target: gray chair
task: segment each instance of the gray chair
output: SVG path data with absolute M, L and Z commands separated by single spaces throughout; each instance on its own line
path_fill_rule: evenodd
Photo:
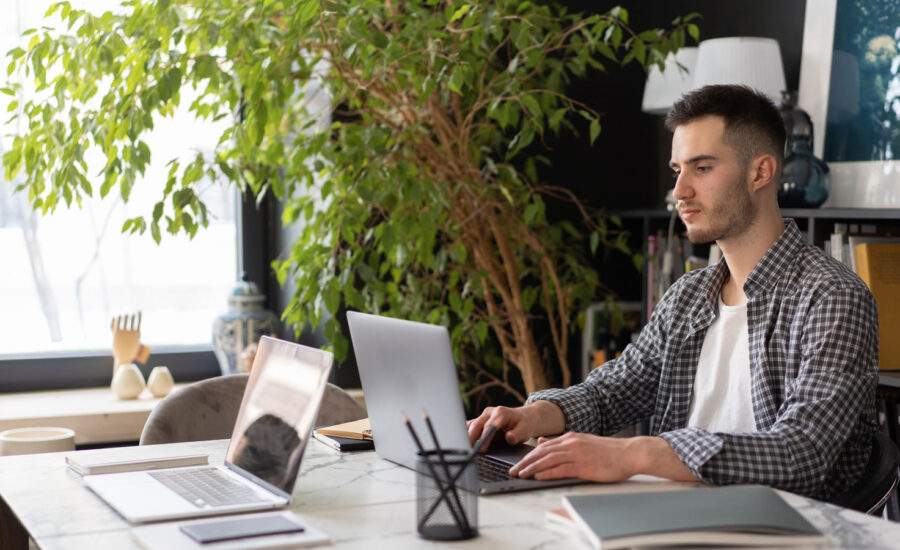
M 157 444 L 230 438 L 247 383 L 249 374 L 236 374 L 205 379 L 177 390 L 165 398 L 153 409 L 144 427 L 140 440 L 141 445 Z M 328 425 L 352 421 L 366 416 L 366 411 L 344 390 L 329 383 L 326 388 L 322 404 L 315 425 Z
M 836 504 L 869 514 L 876 515 L 881 515 L 888 501 L 898 486 L 898 467 L 900 467 L 900 455 L 897 448 L 887 434 L 879 429 L 874 436 L 871 454 L 861 478 L 849 489 L 835 501 Z

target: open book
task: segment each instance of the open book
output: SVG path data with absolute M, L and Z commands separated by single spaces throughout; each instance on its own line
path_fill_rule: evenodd
M 372 440 L 372 431 L 370 425 L 369 418 L 365 418 L 354 421 L 315 429 L 315 434 L 353 439 L 364 440 Z
M 729 487 L 668 491 L 659 491 L 625 494 L 563 495 L 563 506 L 596 548 L 604 550 L 640 546 L 644 547 L 681 545 L 694 546 L 760 546 L 771 547 L 814 546 L 828 543 L 828 539 L 792 508 L 771 488 L 759 486 L 735 486 Z

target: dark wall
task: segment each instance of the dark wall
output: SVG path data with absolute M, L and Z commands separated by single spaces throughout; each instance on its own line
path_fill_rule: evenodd
M 569 187 L 593 206 L 611 209 L 661 207 L 665 192 L 671 185 L 668 166 L 671 137 L 662 126 L 662 117 L 643 113 L 640 109 L 645 74 L 638 64 L 624 68 L 608 65 L 606 73 L 597 73 L 572 88 L 572 95 L 604 113 L 601 136 L 593 147 L 587 146 L 584 131 L 581 138 L 569 136 L 556 140 L 551 157 L 555 166 L 547 172 L 547 181 Z M 637 31 L 655 27 L 667 27 L 676 16 L 697 12 L 703 17 L 698 22 L 701 40 L 729 36 L 755 36 L 775 38 L 780 43 L 788 87 L 794 90 L 798 88 L 805 5 L 805 0 L 623 0 L 616 3 L 567 0 L 563 2 L 572 11 L 603 13 L 618 3 L 628 9 L 630 26 Z M 560 214 L 569 215 L 564 207 Z

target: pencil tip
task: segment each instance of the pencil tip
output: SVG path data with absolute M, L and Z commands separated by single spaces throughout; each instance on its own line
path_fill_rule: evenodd
M 426 410 L 423 407 L 423 417 L 428 420 L 429 416 Z
M 406 412 L 401 412 L 402 418 L 404 422 L 408 423 L 409 421 L 409 419 L 405 413 Z

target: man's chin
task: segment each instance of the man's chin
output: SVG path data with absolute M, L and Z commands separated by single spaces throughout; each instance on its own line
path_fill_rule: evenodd
M 711 231 L 688 227 L 686 233 L 688 240 L 693 244 L 706 244 L 711 243 L 717 240 L 717 236 L 712 233 Z

